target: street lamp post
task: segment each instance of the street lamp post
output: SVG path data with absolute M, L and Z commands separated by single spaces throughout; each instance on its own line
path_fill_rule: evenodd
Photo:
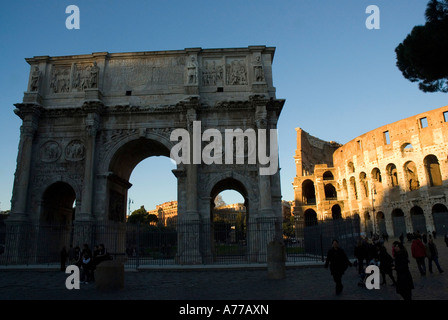
M 379 235 L 379 230 L 377 230 L 377 221 L 375 213 L 375 209 L 374 202 L 375 202 L 374 195 L 376 195 L 376 191 L 375 187 L 372 187 L 371 191 L 372 203 L 372 207 L 373 221 L 373 225 L 374 233 L 378 233 Z

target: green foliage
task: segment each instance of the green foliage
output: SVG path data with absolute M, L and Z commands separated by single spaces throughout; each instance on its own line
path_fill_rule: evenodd
M 412 82 L 419 82 L 419 89 L 425 92 L 448 92 L 448 61 L 447 57 L 448 47 L 448 0 L 430 0 L 425 11 L 426 23 L 422 26 L 415 26 L 403 42 L 399 44 L 395 50 L 397 59 L 397 66 L 402 73 L 404 77 Z
M 290 219 L 284 219 L 283 222 L 283 235 L 290 238 L 295 236 L 294 221 L 294 217 L 292 216 L 288 218 Z
M 136 224 L 138 223 L 145 224 L 149 224 L 152 222 L 156 223 L 158 222 L 158 218 L 156 215 L 148 213 L 144 206 L 142 206 L 138 209 L 132 212 L 130 216 L 128 217 L 127 222 Z

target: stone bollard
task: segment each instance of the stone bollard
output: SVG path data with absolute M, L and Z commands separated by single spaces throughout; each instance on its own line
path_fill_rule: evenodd
M 268 244 L 267 258 L 268 276 L 269 279 L 281 279 L 285 278 L 285 266 L 286 256 L 285 247 L 282 241 L 274 240 Z
M 95 275 L 95 279 L 96 289 L 104 291 L 119 290 L 124 288 L 124 264 L 122 261 L 112 260 L 108 260 L 100 263 L 96 268 Z

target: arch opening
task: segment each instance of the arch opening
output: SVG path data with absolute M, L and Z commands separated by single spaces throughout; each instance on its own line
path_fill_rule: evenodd
M 418 206 L 415 206 L 410 209 L 410 213 L 412 222 L 413 230 L 417 232 L 424 233 L 426 232 L 426 224 L 425 219 L 424 212 L 422 208 Z
M 386 167 L 388 178 L 388 182 L 391 187 L 397 187 L 398 185 L 398 173 L 395 164 L 390 164 Z
M 308 227 L 317 225 L 318 223 L 317 213 L 312 209 L 307 209 L 304 213 L 304 219 L 305 227 Z
M 405 237 L 406 233 L 406 227 L 404 213 L 400 208 L 397 208 L 393 210 L 391 214 L 392 218 L 394 234 L 398 238 L 402 233 Z
M 316 199 L 314 183 L 312 180 L 306 179 L 308 180 L 303 181 L 302 186 L 302 200 L 304 204 L 312 205 L 316 204 Z
M 435 229 L 436 233 L 438 234 L 442 234 L 444 235 L 448 233 L 448 209 L 444 204 L 438 203 L 432 207 L 432 212 Z
M 420 183 L 418 177 L 416 164 L 412 161 L 405 162 L 404 169 L 406 180 L 406 187 L 409 191 L 413 191 L 419 189 L 420 185 Z
M 431 187 L 437 186 L 441 186 L 442 184 L 442 178 L 441 174 L 439 161 L 435 155 L 429 155 L 424 158 L 424 165 L 425 167 L 428 180 Z
M 323 175 L 323 180 L 334 180 L 334 176 L 331 171 L 326 171 Z
M 337 193 L 336 188 L 332 185 L 334 184 L 329 183 L 324 186 L 325 198 L 327 200 L 336 200 L 337 198 Z
M 129 211 L 128 191 L 132 186 L 130 179 L 132 173 L 137 166 L 144 160 L 151 157 L 157 157 L 161 156 L 170 157 L 170 151 L 165 145 L 158 141 L 144 138 L 140 138 L 128 142 L 119 148 L 115 153 L 109 165 L 109 173 L 107 182 L 108 198 L 106 214 L 105 220 L 117 222 L 126 222 L 126 212 Z M 139 208 L 141 206 L 137 204 Z
M 244 185 L 239 181 L 233 178 L 227 178 L 218 182 L 212 189 L 210 195 L 210 234 L 211 254 L 214 262 L 228 261 L 234 257 L 247 256 L 247 224 L 249 217 L 249 202 L 248 193 Z M 232 204 L 228 204 L 224 199 L 231 199 Z
M 38 262 L 44 261 L 55 260 L 60 256 L 61 249 L 65 247 L 67 251 L 70 246 L 73 245 L 73 221 L 75 220 L 76 202 L 76 193 L 72 187 L 67 183 L 59 181 L 52 184 L 46 189 L 42 196 L 38 235 L 36 243 L 37 247 L 37 258 Z
M 342 218 L 342 212 L 341 207 L 337 204 L 333 206 L 332 205 L 331 212 L 332 212 L 332 216 L 333 220 L 343 219 Z

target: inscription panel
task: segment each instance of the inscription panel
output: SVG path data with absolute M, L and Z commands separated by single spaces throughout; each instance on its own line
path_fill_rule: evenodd
M 120 60 L 110 60 L 106 68 L 103 88 L 104 92 L 122 92 L 126 90 L 149 91 L 164 89 L 174 85 L 182 86 L 184 83 L 185 57 L 166 57 L 164 58 L 132 59 Z

